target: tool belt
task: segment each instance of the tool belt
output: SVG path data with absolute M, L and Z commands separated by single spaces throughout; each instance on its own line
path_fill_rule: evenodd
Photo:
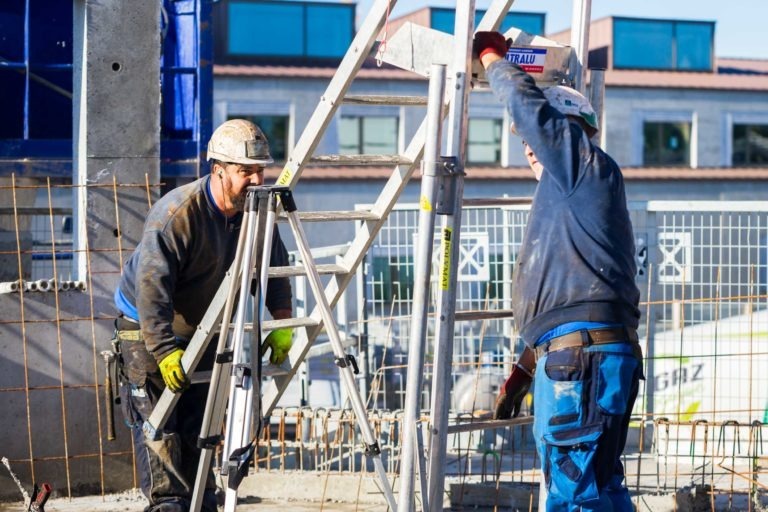
M 121 341 L 131 342 L 142 341 L 140 326 L 139 324 L 123 316 L 119 316 L 115 321 L 116 337 Z
M 557 351 L 571 348 L 584 347 L 606 344 L 625 343 L 631 344 L 633 353 L 640 361 L 642 358 L 642 351 L 640 347 L 637 334 L 634 329 L 621 327 L 617 328 L 607 328 L 585 329 L 573 332 L 553 338 L 535 348 L 536 358 L 538 360 L 549 352 Z

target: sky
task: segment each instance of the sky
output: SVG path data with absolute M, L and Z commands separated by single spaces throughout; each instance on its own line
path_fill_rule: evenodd
M 734 57 L 768 59 L 768 0 L 593 0 L 591 4 L 591 15 L 593 20 L 610 15 L 649 18 L 715 21 L 715 54 L 719 57 Z M 570 27 L 573 4 L 571 0 L 515 0 L 512 11 L 546 12 L 546 32 L 553 33 Z M 396 17 L 427 6 L 440 7 L 456 6 L 455 0 L 399 0 L 391 16 Z M 365 16 L 374 0 L 358 0 L 357 17 Z M 488 8 L 491 0 L 476 0 L 476 8 Z

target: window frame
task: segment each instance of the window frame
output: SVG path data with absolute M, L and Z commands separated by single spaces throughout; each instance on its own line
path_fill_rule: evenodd
M 402 153 L 402 135 L 403 126 L 401 113 L 379 112 L 373 113 L 369 111 L 364 114 L 355 109 L 351 109 L 338 113 L 337 125 L 339 129 L 337 140 L 338 140 L 338 154 L 369 154 L 364 152 L 364 118 L 380 118 L 393 119 L 395 122 L 395 129 L 396 129 L 393 154 L 397 154 Z M 341 146 L 341 122 L 342 118 L 353 118 L 357 120 L 358 128 L 358 152 L 352 153 L 343 153 Z
M 632 112 L 632 159 L 631 166 L 640 167 L 649 167 L 644 161 L 644 144 L 645 140 L 644 131 L 645 122 L 662 123 L 690 123 L 691 127 L 690 133 L 689 152 L 689 167 L 681 166 L 681 168 L 689 168 L 693 169 L 698 168 L 698 117 L 696 112 L 691 110 L 655 110 L 636 110 Z
M 505 119 L 497 116 L 470 116 L 467 125 L 467 135 L 466 158 L 467 165 L 476 166 L 502 166 L 505 160 L 505 154 L 507 149 L 504 142 L 507 137 L 506 136 L 505 124 Z M 484 161 L 470 160 L 470 126 L 473 121 L 489 121 L 493 123 L 498 123 L 499 127 L 498 152 L 499 156 L 498 160 L 492 161 Z
M 723 128 L 722 132 L 723 136 L 721 147 L 722 148 L 721 159 L 721 164 L 725 167 L 734 167 L 733 160 L 733 131 L 734 125 L 740 125 L 744 124 L 749 125 L 768 125 L 768 111 L 747 112 L 745 111 L 731 111 L 723 114 Z

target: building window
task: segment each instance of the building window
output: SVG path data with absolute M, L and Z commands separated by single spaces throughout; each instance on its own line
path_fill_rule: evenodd
M 613 18 L 613 67 L 619 69 L 648 69 L 702 71 L 711 71 L 713 67 L 713 54 L 714 22 L 704 22 L 619 18 Z
M 768 124 L 733 124 L 732 152 L 732 164 L 735 166 L 765 166 L 768 162 Z
M 691 142 L 691 122 L 653 122 L 645 121 L 643 125 L 643 166 L 690 166 Z
M 234 63 L 268 59 L 276 60 L 286 57 L 302 57 L 308 60 L 319 59 L 340 59 L 344 55 L 354 36 L 355 5 L 308 2 L 289 2 L 269 0 L 232 0 L 214 4 L 214 18 L 217 22 L 216 61 Z
M 500 164 L 501 158 L 501 145 L 502 123 L 502 119 L 469 119 L 468 130 L 467 153 L 467 162 L 475 164 L 483 163 L 486 164 Z
M 289 117 L 276 115 L 230 115 L 227 119 L 246 119 L 257 125 L 264 133 L 269 143 L 270 153 L 275 162 L 285 162 L 287 154 L 289 126 Z
M 502 21 L 499 31 L 503 33 L 513 27 L 517 28 L 527 33 L 534 35 L 544 35 L 545 17 L 545 13 L 521 12 L 513 12 L 507 14 Z M 448 33 L 453 34 L 455 26 L 455 10 L 451 8 L 431 8 L 430 13 L 430 25 L 433 29 Z M 486 11 L 478 9 L 475 16 L 475 29 Z
M 365 117 L 357 116 L 342 116 L 339 125 L 339 134 L 340 154 L 397 154 L 398 117 L 370 116 Z

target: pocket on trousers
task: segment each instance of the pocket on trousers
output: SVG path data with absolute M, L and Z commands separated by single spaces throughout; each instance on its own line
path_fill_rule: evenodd
M 597 403 L 601 410 L 607 414 L 616 415 L 625 414 L 629 397 L 639 362 L 632 354 L 601 352 L 598 357 L 597 388 Z
M 599 495 L 593 463 L 597 448 L 598 440 L 602 433 L 602 428 L 599 424 L 570 430 L 546 434 L 543 437 L 546 447 L 547 456 L 545 474 L 549 494 L 558 502 L 572 503 L 576 505 L 584 505 L 595 500 L 599 500 Z
M 536 416 L 546 418 L 547 426 L 543 427 L 546 431 L 557 430 L 566 430 L 582 425 L 583 406 L 582 402 L 584 385 L 583 381 L 584 371 L 583 350 L 579 349 L 567 349 L 548 353 L 542 360 L 545 378 L 537 380 L 534 392 L 534 405 L 536 409 Z
M 157 363 L 154 358 L 147 350 L 143 343 L 139 342 L 134 342 L 130 343 L 121 343 L 124 370 L 131 383 L 140 387 L 145 385 L 148 374 L 152 374 L 158 371 Z

